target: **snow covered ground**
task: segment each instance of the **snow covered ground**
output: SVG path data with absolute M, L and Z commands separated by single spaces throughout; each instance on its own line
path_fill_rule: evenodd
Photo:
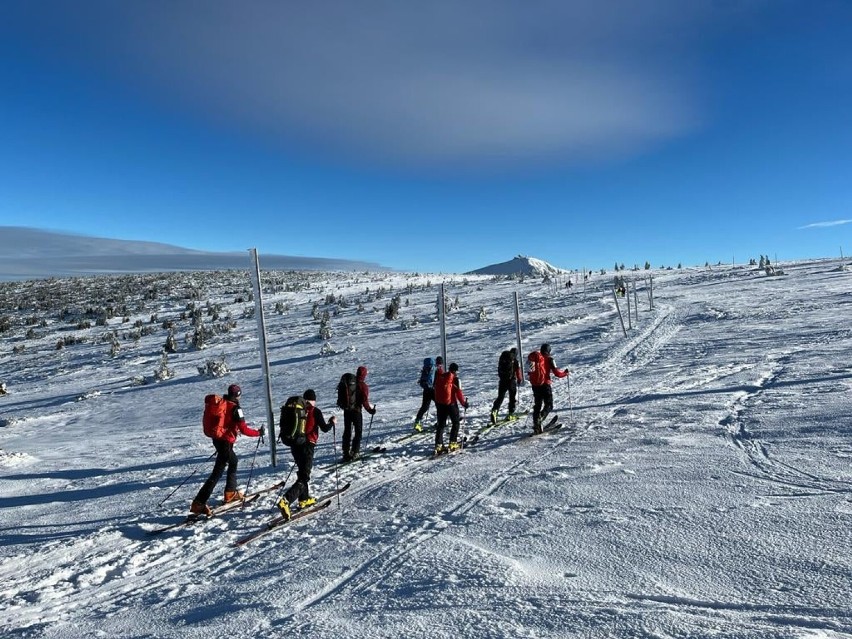
M 852 273 L 836 259 L 782 265 L 785 275 L 770 277 L 750 266 L 654 272 L 654 310 L 639 279 L 639 318 L 624 338 L 611 291 L 611 273 L 567 290 L 530 279 L 523 282 L 480 276 L 342 273 L 306 275 L 302 287 L 270 286 L 265 301 L 275 406 L 307 388 L 315 388 L 325 414 L 334 413 L 334 390 L 340 374 L 364 363 L 378 411 L 364 447 L 386 444 L 386 454 L 336 469 L 332 433 L 321 437 L 311 489 L 318 495 L 350 480 L 353 487 L 324 512 L 237 549 L 232 543 L 273 516 L 274 494 L 220 519 L 152 537 L 146 531 L 180 519 L 211 467 L 211 444 L 200 432 L 203 395 L 240 383 L 249 424 L 266 422 L 255 319 L 248 317 L 250 280 L 244 272 L 196 275 L 196 304 L 219 303 L 236 325 L 211 337 L 202 351 L 187 344 L 186 301 L 164 283 L 118 316 L 105 325 L 63 330 L 55 314 L 27 339 L 21 326 L 4 332 L 0 376 L 10 392 L 0 398 L 0 632 L 5 637 L 466 637 L 852 637 L 852 423 Z M 483 426 L 495 394 L 498 352 L 514 344 L 513 292 L 519 292 L 525 352 L 550 341 L 557 364 L 571 369 L 570 383 L 554 381 L 554 396 L 565 427 L 555 434 L 529 439 L 530 421 L 498 427 L 462 454 L 432 461 L 430 436 L 395 441 L 408 433 L 420 399 L 416 381 L 422 357 L 440 354 L 435 291 L 442 280 L 457 307 L 448 316 L 448 348 L 472 405 L 465 418 L 469 434 Z M 240 438 L 240 486 L 263 487 L 286 477 L 291 465 L 286 449 L 272 468 L 267 444 Z M 179 351 L 168 358 L 172 378 L 155 380 L 169 317 L 175 320 Z M 331 352 L 322 356 L 314 303 L 331 314 Z M 218 380 L 200 375 L 198 366 L 223 357 L 231 372 Z M 400 318 L 386 321 L 384 308 L 399 293 Z M 115 329 L 122 343 L 117 353 L 99 335 Z M 148 334 L 125 337 L 137 321 L 157 328 Z M 74 334 L 82 339 L 56 350 L 57 334 Z M 523 408 L 532 399 L 527 385 L 520 391 Z M 195 472 L 162 506 L 158 504 Z

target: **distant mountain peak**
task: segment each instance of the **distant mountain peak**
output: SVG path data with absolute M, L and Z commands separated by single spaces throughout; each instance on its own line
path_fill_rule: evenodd
M 472 274 L 497 275 L 524 275 L 537 277 L 541 277 L 545 275 L 555 275 L 568 272 L 567 270 L 556 267 L 545 261 L 537 258 L 521 255 L 519 255 L 511 260 L 504 262 L 484 267 L 470 272 Z

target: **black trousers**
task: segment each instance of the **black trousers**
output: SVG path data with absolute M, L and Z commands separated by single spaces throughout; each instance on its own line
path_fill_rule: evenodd
M 213 469 L 210 475 L 201 488 L 194 500 L 205 504 L 209 499 L 216 485 L 219 481 L 227 465 L 227 474 L 226 478 L 225 491 L 236 491 L 237 483 L 236 477 L 238 461 L 236 454 L 233 451 L 233 444 L 224 440 L 218 439 L 213 439 L 213 444 L 216 450 L 217 454 Z
M 292 502 L 297 499 L 303 500 L 310 496 L 309 487 L 309 482 L 313 464 L 315 444 L 308 443 L 301 445 L 290 445 L 292 455 L 297 467 L 297 480 L 285 493 L 285 498 L 288 503 Z
M 434 388 L 426 388 L 428 389 L 423 389 L 422 402 L 415 419 L 415 422 L 420 423 L 428 411 L 432 402 L 434 399 Z
M 534 399 L 533 420 L 534 425 L 541 425 L 542 422 L 553 409 L 553 398 L 551 384 L 544 384 L 539 386 L 532 386 Z
M 343 414 L 344 418 L 344 429 L 342 439 L 342 450 L 344 456 L 359 454 L 362 436 L 363 426 L 363 416 L 360 408 L 358 409 L 346 409 Z
M 436 446 L 443 446 L 443 434 L 447 421 L 448 417 L 451 421 L 450 442 L 457 442 L 460 426 L 460 417 L 458 404 L 454 403 L 448 405 L 436 403 L 437 421 L 435 441 Z
M 516 378 L 513 377 L 508 380 L 499 379 L 498 396 L 494 403 L 493 402 L 492 410 L 499 410 L 506 395 L 508 392 L 509 400 L 508 408 L 510 413 L 514 413 L 516 408 L 517 388 L 517 383 Z

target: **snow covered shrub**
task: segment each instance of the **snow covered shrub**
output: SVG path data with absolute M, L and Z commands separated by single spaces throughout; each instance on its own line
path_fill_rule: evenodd
M 154 371 L 154 377 L 157 381 L 161 381 L 165 380 L 170 379 L 174 376 L 174 371 L 168 367 L 168 360 L 167 353 L 163 352 L 161 360 L 159 367 Z
M 200 375 L 207 377 L 219 378 L 230 372 L 230 370 L 225 361 L 225 357 L 223 353 L 220 360 L 208 359 L 204 366 L 199 366 L 198 369 Z

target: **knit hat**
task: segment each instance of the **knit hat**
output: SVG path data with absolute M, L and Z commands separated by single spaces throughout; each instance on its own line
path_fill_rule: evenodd
M 227 395 L 232 399 L 238 399 L 241 395 L 241 389 L 239 385 L 235 384 L 231 384 L 228 388 Z
M 315 392 L 313 389 L 309 389 L 304 392 L 303 397 L 305 400 L 312 401 L 316 401 L 317 397 Z

